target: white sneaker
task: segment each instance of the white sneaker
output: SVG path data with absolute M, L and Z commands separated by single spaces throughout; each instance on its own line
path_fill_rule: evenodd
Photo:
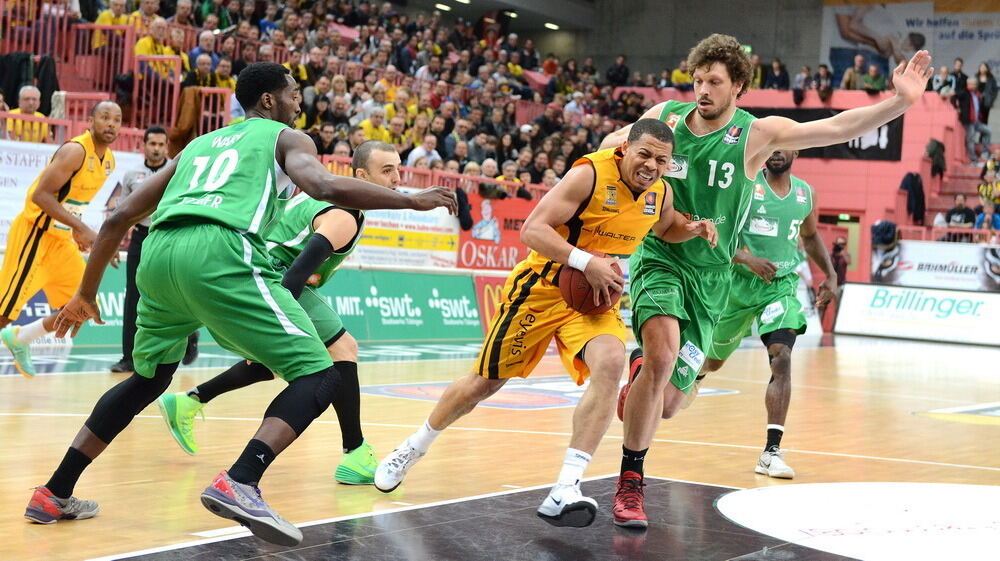
M 794 471 L 782 458 L 783 452 L 779 449 L 775 448 L 772 450 L 765 450 L 760 456 L 757 464 L 755 468 L 755 473 L 776 478 L 789 479 L 794 479 Z
M 374 478 L 374 486 L 384 493 L 392 492 L 401 484 L 407 472 L 424 454 L 410 445 L 407 439 L 378 464 Z
M 548 523 L 558 527 L 585 527 L 591 525 L 596 516 L 597 503 L 594 499 L 582 495 L 579 485 L 564 485 L 556 484 L 537 510 L 537 515 Z

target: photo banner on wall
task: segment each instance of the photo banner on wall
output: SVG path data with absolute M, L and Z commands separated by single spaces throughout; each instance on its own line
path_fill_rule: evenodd
M 354 252 L 348 262 L 370 265 L 412 266 L 425 267 L 456 267 L 459 232 L 458 220 L 444 208 L 437 208 L 429 211 L 397 210 L 374 210 L 365 212 L 365 228 Z M 416 193 L 417 189 L 402 187 L 397 190 L 403 193 Z
M 471 230 L 461 230 L 457 265 L 461 268 L 511 270 L 517 263 L 526 258 L 530 250 L 520 242 L 520 228 L 534 206 L 534 202 L 512 197 L 504 199 L 485 199 L 477 193 L 471 192 L 468 196 L 473 223 Z
M 995 292 L 1000 292 L 1000 247 L 969 243 L 951 243 L 909 240 L 902 240 L 890 248 L 872 247 L 871 283 L 901 286 Z
M 903 115 L 891 121 L 845 143 L 801 150 L 798 156 L 804 158 L 821 158 L 899 161 L 901 157 L 903 133 Z M 746 107 L 746 111 L 759 118 L 771 116 L 779 116 L 789 118 L 799 122 L 807 122 L 832 117 L 841 112 L 836 109 Z
M 824 0 L 820 61 L 829 64 L 838 85 L 844 71 L 853 65 L 854 57 L 858 54 L 865 55 L 865 64 L 876 64 L 885 77 L 901 61 L 909 59 L 917 50 L 926 49 L 931 53 L 936 66 L 946 65 L 950 68 L 955 58 L 962 58 L 965 62 L 964 74 L 974 75 L 979 63 L 985 62 L 996 71 L 1000 62 L 1000 0 L 940 0 L 929 2 L 894 0 Z

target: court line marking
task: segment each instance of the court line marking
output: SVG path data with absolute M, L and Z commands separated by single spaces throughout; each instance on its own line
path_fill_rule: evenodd
M 981 466 L 901 458 L 895 458 L 855 454 L 786 448 L 784 452 L 791 452 L 823 456 L 870 460 L 966 469 L 974 469 L 1000 472 L 1000 467 Z M 549 436 L 571 437 L 573 433 L 565 432 L 516 430 L 474 427 L 452 427 L 447 430 L 458 431 L 489 432 Z M 747 445 L 654 438 L 653 442 L 672 444 L 758 450 L 760 445 Z M 0 417 L 89 417 L 89 414 L 60 413 L 18 413 L 0 412 Z M 376 427 L 418 429 L 421 425 L 363 422 L 362 425 Z M 206 417 L 207 420 L 250 422 L 260 422 L 260 418 L 228 417 Z M 160 415 L 136 415 L 136 419 L 157 419 L 163 421 Z M 606 434 L 604 438 L 624 440 L 623 435 Z M 313 424 L 339 424 L 335 421 L 317 420 Z
M 893 392 L 880 392 L 832 387 L 797 384 L 792 383 L 792 389 L 808 389 L 832 391 L 865 395 L 890 397 L 894 398 L 911 399 L 957 403 L 968 403 L 968 400 L 959 400 L 947 398 L 891 393 Z M 756 380 L 717 376 L 710 376 L 714 380 L 719 380 L 750 383 L 760 385 L 768 385 L 770 382 L 762 380 Z
M 299 528 L 314 526 L 361 518 L 377 516 L 458 503 L 519 493 L 551 487 L 552 483 L 545 484 L 511 490 L 500 491 L 421 504 L 322 519 L 295 524 Z M 251 536 L 250 532 L 238 526 L 223 528 L 201 532 L 195 535 L 215 533 L 215 537 L 199 540 L 195 540 L 140 550 L 87 559 L 86 561 L 112 561 L 159 553 L 236 539 Z M 582 482 L 618 477 L 617 473 L 583 478 Z M 685 483 L 701 484 L 689 481 L 658 477 L 647 476 L 648 479 L 655 479 Z M 221 535 L 228 532 L 233 532 L 234 528 L 239 529 L 238 533 Z M 731 487 L 708 484 L 702 485 L 739 489 Z

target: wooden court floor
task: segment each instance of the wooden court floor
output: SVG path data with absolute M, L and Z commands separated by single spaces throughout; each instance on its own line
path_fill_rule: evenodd
M 961 408 L 1000 402 L 998 355 L 995 349 L 840 337 L 833 346 L 796 348 L 793 357 L 793 397 L 783 445 L 798 477 L 791 483 L 754 475 L 753 468 L 764 441 L 764 392 L 769 375 L 765 353 L 757 347 L 737 351 L 725 368 L 708 379 L 705 387 L 734 392 L 700 397 L 690 409 L 662 424 L 646 463 L 650 475 L 742 488 L 803 483 L 883 481 L 1000 485 L 1000 416 L 962 413 Z M 0 560 L 44 559 L 73 560 L 107 556 L 226 534 L 233 525 L 206 512 L 196 497 L 220 469 L 228 468 L 252 434 L 267 403 L 283 386 L 277 381 L 219 397 L 204 410 L 208 419 L 195 425 L 202 452 L 187 457 L 171 439 L 154 405 L 146 410 L 83 475 L 75 495 L 101 502 L 101 513 L 95 519 L 44 526 L 29 524 L 22 516 L 32 486 L 44 484 L 98 397 L 122 376 L 93 372 L 25 378 L 14 375 L 0 376 L 0 438 L 4 458 L 0 481 Z M 274 463 L 261 485 L 268 502 L 295 524 L 552 483 L 558 471 L 571 426 L 572 406 L 521 409 L 481 407 L 444 433 L 398 491 L 385 495 L 371 488 L 336 485 L 332 476 L 341 454 L 339 432 L 331 410 Z M 404 397 L 364 394 L 362 401 L 365 435 L 382 457 L 426 419 L 441 384 L 466 373 L 473 360 L 469 356 L 460 359 L 361 363 L 360 374 L 364 386 L 407 384 Z M 532 378 L 544 396 L 499 395 L 501 405 L 545 405 L 551 394 L 573 396 L 556 357 L 546 357 Z M 617 472 L 623 427 L 615 420 L 587 473 L 588 477 Z M 170 391 L 187 389 L 223 369 L 212 367 L 180 371 Z

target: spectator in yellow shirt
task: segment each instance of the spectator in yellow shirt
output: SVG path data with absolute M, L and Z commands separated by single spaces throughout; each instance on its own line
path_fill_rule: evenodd
M 507 66 L 509 76 L 519 81 L 524 81 L 524 70 L 520 63 L 521 61 L 521 56 L 520 52 L 513 51 L 509 54 L 510 59 Z
M 110 0 L 109 4 L 110 8 L 100 13 L 95 22 L 96 25 L 128 25 L 129 20 L 129 16 L 125 14 L 126 4 L 125 0 Z M 94 31 L 92 38 L 92 49 L 96 50 L 106 45 L 107 40 L 103 32 L 99 31 Z M 120 36 L 122 32 L 116 31 L 115 34 Z
M 48 141 L 49 135 L 48 123 L 29 122 L 18 119 L 7 119 L 6 128 L 8 137 L 12 140 L 27 142 L 36 142 L 43 143 Z M 36 110 L 40 107 L 41 94 L 39 89 L 30 85 L 26 85 L 19 90 L 18 108 L 8 112 L 14 114 L 30 115 L 36 117 L 46 117 Z
M 408 90 L 404 88 L 399 88 L 396 93 L 395 99 L 390 103 L 384 106 L 386 117 L 389 121 L 398 116 L 404 119 L 405 125 L 411 125 L 417 113 L 417 108 L 415 104 L 410 104 L 410 95 Z
M 215 75 L 216 87 L 223 88 L 227 88 L 234 91 L 236 86 L 236 80 L 231 76 L 232 68 L 232 60 L 226 56 L 222 56 L 216 68 Z
M 181 61 L 182 71 L 185 76 L 192 71 L 189 54 L 184 50 L 185 32 L 180 28 L 174 27 L 170 29 L 170 34 L 168 48 L 168 54 L 181 57 Z
M 366 140 L 375 140 L 390 143 L 391 137 L 389 130 L 384 126 L 385 114 L 385 110 L 381 107 L 376 107 L 371 112 L 371 117 L 360 122 L 359 126 L 363 129 Z
M 689 91 L 693 90 L 693 80 L 691 75 L 688 71 L 687 60 L 682 60 L 676 69 L 674 69 L 671 75 L 671 82 L 673 83 L 674 87 L 682 91 Z
M 138 41 L 135 46 L 134 52 L 136 56 L 168 56 L 174 54 L 173 50 L 164 43 L 167 35 L 167 22 L 162 18 L 157 18 L 149 25 L 149 34 Z M 169 78 L 170 74 L 170 65 L 163 63 L 151 63 L 150 65 L 162 78 Z
M 139 8 L 129 16 L 128 24 L 135 28 L 138 36 L 143 36 L 147 35 L 154 20 L 158 18 L 157 13 L 159 9 L 159 0 L 141 0 Z

